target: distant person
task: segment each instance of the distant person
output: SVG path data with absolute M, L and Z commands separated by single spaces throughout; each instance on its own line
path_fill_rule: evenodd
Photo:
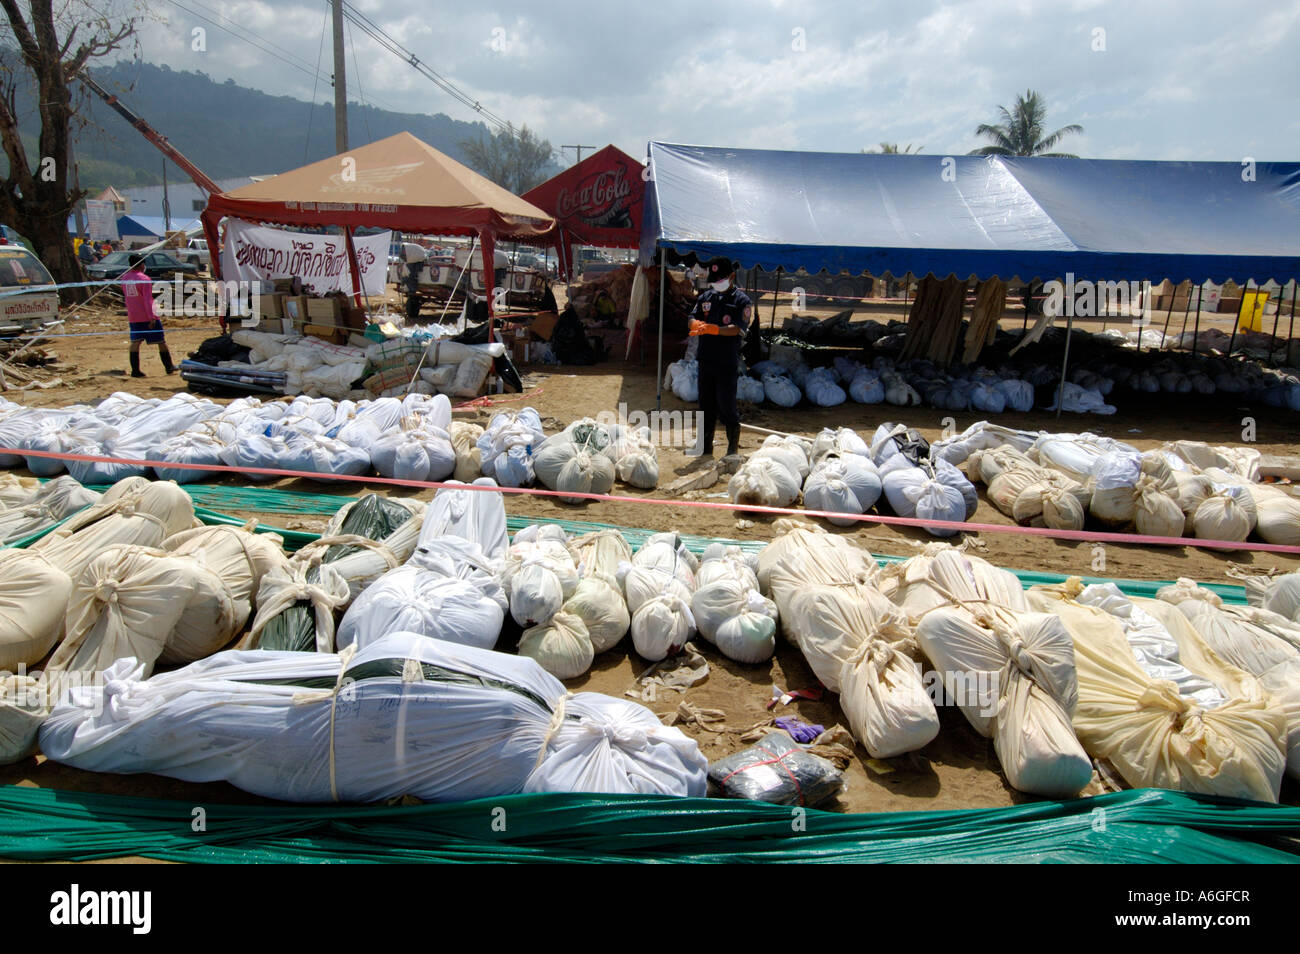
M 95 263 L 98 260 L 92 243 L 83 238 L 80 242 L 77 251 L 77 255 L 80 262 L 83 266 L 88 266 Z
M 144 255 L 137 254 L 132 256 L 128 270 L 121 278 L 130 331 L 130 364 L 132 377 L 140 378 L 145 376 L 140 369 L 140 347 L 142 342 L 158 344 L 160 357 L 167 375 L 174 374 L 176 370 L 164 338 L 162 322 L 155 314 L 151 280 L 144 270 Z

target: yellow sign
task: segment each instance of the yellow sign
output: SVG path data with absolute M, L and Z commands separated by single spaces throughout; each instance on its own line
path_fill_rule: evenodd
M 1266 291 L 1243 291 L 1239 315 L 1238 329 L 1264 332 L 1263 319 L 1265 306 L 1270 297 L 1270 293 Z

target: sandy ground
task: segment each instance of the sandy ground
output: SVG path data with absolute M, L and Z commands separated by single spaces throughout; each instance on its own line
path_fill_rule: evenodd
M 955 708 L 942 708 L 940 736 L 922 751 L 886 761 L 874 761 L 859 747 L 846 772 L 847 787 L 835 807 L 850 811 L 943 809 L 1003 806 L 1033 799 L 1011 789 L 999 769 L 991 741 L 979 737 Z M 1093 431 L 1147 448 L 1179 438 L 1239 444 L 1243 415 L 1257 420 L 1257 448 L 1266 453 L 1293 453 L 1300 436 L 1300 418 L 1291 412 L 1261 407 L 1244 408 L 1227 399 L 1122 395 L 1117 415 L 1106 417 L 1037 413 L 1000 415 L 997 422 L 1014 428 Z M 755 666 L 741 666 L 698 642 L 711 666 L 709 680 L 679 696 L 669 692 L 646 704 L 659 713 L 672 712 L 682 700 L 697 708 L 723 710 L 726 722 L 709 729 L 684 725 L 711 760 L 742 748 L 741 734 L 775 715 L 792 715 L 826 726 L 847 723 L 832 695 L 767 711 L 774 684 L 786 689 L 815 687 L 816 681 L 797 650 L 784 643 L 771 661 Z M 546 418 L 566 423 L 580 416 L 656 407 L 654 348 L 644 355 L 587 368 L 522 368 L 529 391 L 523 398 L 508 395 L 458 414 L 485 423 L 493 411 L 532 405 Z M 143 382 L 125 376 L 127 341 L 121 313 L 94 310 L 69 325 L 70 336 L 54 345 L 62 361 L 76 366 L 60 388 L 4 396 L 30 405 L 51 406 L 98 399 L 118 389 L 144 396 L 164 396 L 180 388 L 179 379 L 162 375 L 154 348 L 146 345 Z M 732 511 L 632 503 L 592 503 L 575 507 L 543 499 L 508 495 L 505 503 L 510 514 L 592 521 L 729 538 L 771 539 L 774 520 L 746 514 L 752 525 L 740 528 Z M 34 758 L 0 769 L 0 783 L 178 798 L 195 805 L 259 801 L 225 784 L 194 785 L 161 778 L 92 775 Z M 1224 583 L 1229 562 L 1297 570 L 1300 560 L 1288 557 L 1225 555 L 1190 547 L 1168 548 L 1110 545 L 1105 548 L 1106 575 L 1142 579 L 1191 578 Z M 847 405 L 835 408 L 745 408 L 743 420 L 762 427 L 810 435 L 825 426 L 849 426 L 868 433 L 884 420 L 904 422 L 936 440 L 949 413 L 928 408 Z M 986 533 L 977 535 L 982 556 L 1003 567 L 1071 574 L 1093 574 L 1093 546 L 1011 534 Z M 570 688 L 622 695 L 648 665 L 633 653 L 625 646 L 601 656 L 587 675 L 570 683 Z M 871 525 L 831 531 L 850 535 L 874 553 L 909 556 L 931 538 L 920 531 Z M 177 361 L 217 330 L 213 320 L 168 320 L 168 340 Z M 661 485 L 670 482 L 692 462 L 679 447 L 660 450 Z M 325 518 L 250 513 L 268 523 L 298 529 L 321 530 Z M 352 495 L 364 492 L 360 485 L 281 481 L 279 487 Z M 1013 522 L 982 499 L 973 521 L 1010 526 Z M 664 411 L 693 411 L 666 390 L 661 396 Z M 725 483 L 694 495 L 697 499 L 725 501 Z M 745 432 L 741 452 L 753 451 L 763 437 Z M 1287 782 L 1283 801 L 1300 801 L 1300 786 Z M 664 364 L 681 355 L 681 342 L 666 344 Z M 615 492 L 644 498 L 657 495 L 618 485 Z M 978 419 L 969 414 L 955 416 L 958 431 Z M 1096 780 L 1085 794 L 1102 791 Z

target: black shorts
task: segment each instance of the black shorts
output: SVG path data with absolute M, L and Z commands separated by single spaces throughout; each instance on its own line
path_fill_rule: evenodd
M 160 320 L 155 320 L 149 323 L 129 323 L 130 333 L 130 342 L 140 341 L 159 344 L 164 343 L 164 333 L 162 324 Z

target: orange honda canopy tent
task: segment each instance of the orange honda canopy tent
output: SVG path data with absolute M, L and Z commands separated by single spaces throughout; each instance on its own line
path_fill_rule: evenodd
M 442 153 L 405 131 L 384 139 L 229 192 L 211 195 L 201 218 L 210 249 L 218 249 L 218 222 L 225 216 L 256 222 L 290 225 L 344 227 L 350 261 L 358 290 L 361 284 L 352 241 L 352 230 L 359 226 L 432 234 L 477 236 L 482 250 L 490 316 L 492 312 L 494 246 L 497 239 L 539 242 L 555 231 L 555 220 L 540 209 Z M 219 278 L 220 264 L 213 264 Z

